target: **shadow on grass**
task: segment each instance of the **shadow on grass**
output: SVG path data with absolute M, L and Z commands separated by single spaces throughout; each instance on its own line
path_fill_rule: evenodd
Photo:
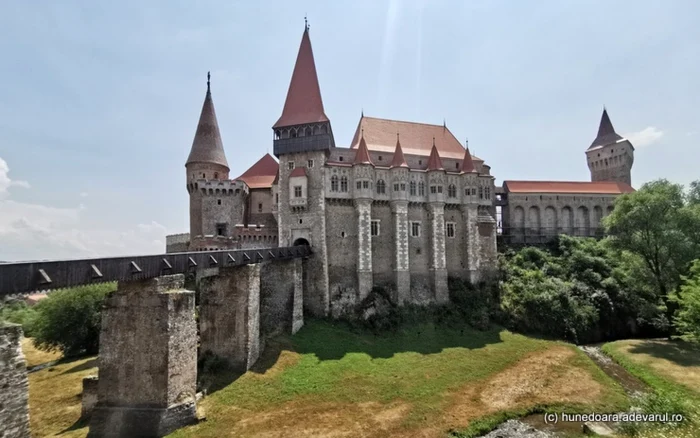
M 58 433 L 57 435 L 59 435 L 87 427 L 89 426 L 89 418 L 82 418 L 82 417 L 79 419 L 70 426 Z
M 83 363 L 75 366 L 64 371 L 62 374 L 65 374 L 78 372 L 93 368 L 98 366 L 98 361 L 97 356 Z M 65 362 L 71 362 L 82 359 L 82 356 L 77 358 L 69 358 L 65 359 Z M 64 362 L 63 360 L 60 362 Z
M 645 340 L 633 346 L 628 350 L 632 353 L 639 353 L 671 361 L 678 365 L 688 367 L 700 366 L 700 348 L 691 344 L 681 341 L 653 340 Z

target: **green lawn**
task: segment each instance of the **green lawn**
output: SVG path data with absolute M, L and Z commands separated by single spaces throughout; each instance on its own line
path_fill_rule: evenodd
M 547 408 L 586 411 L 613 411 L 627 407 L 627 400 L 620 387 L 599 370 L 586 356 L 571 345 L 535 339 L 501 330 L 478 332 L 465 327 L 449 328 L 427 324 L 380 336 L 350 331 L 345 325 L 311 320 L 295 337 L 286 337 L 268 345 L 265 355 L 256 368 L 232 382 L 214 382 L 214 390 L 199 404 L 208 419 L 204 422 L 178 431 L 172 437 L 285 436 L 443 436 L 450 430 L 466 430 L 465 436 L 471 435 L 469 425 L 485 424 L 473 420 L 502 418 L 502 414 Z
M 629 371 L 650 386 L 652 394 L 642 403 L 645 413 L 682 413 L 687 419 L 680 427 L 655 424 L 646 425 L 633 431 L 640 438 L 695 438 L 700 437 L 700 348 L 686 343 L 663 340 L 625 340 L 604 344 L 603 350 Z

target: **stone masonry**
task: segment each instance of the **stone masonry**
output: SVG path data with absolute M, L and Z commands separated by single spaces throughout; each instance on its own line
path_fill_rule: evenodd
M 138 281 L 119 282 L 117 290 L 108 296 L 103 307 L 100 338 L 98 399 L 91 416 L 89 437 L 102 437 L 163 436 L 178 428 L 196 421 L 195 405 L 197 362 L 197 329 L 194 317 L 195 305 L 194 293 L 183 289 L 185 275 L 179 274 Z
M 25 358 L 21 348 L 22 332 L 21 326 L 13 324 L 7 324 L 0 322 L 0 438 L 30 438 L 28 404 L 28 383 Z

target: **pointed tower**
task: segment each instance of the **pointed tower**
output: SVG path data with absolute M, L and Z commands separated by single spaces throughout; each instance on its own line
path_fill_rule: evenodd
M 410 300 L 410 287 L 411 281 L 410 277 L 409 224 L 408 220 L 409 178 L 409 166 L 403 153 L 398 132 L 397 133 L 396 145 L 390 168 L 392 185 L 390 206 L 392 217 L 394 259 L 392 265 L 396 287 L 392 291 L 392 301 L 400 305 Z
M 190 153 L 186 162 L 187 181 L 203 179 L 208 180 L 227 180 L 229 176 L 229 168 L 224 151 L 211 93 L 210 74 L 207 73 L 207 90 Z
M 281 116 L 273 126 L 274 137 L 273 146 L 274 155 L 279 158 L 279 170 L 278 189 L 279 199 L 277 216 L 280 246 L 311 245 L 313 253 L 307 280 L 308 299 L 305 299 L 305 308 L 316 316 L 327 316 L 330 310 L 330 303 L 326 238 L 326 160 L 334 142 L 330 122 L 324 110 L 309 33 L 309 27 L 305 25 L 296 61 Z
M 634 159 L 634 146 L 625 138 L 616 133 L 605 107 L 602 114 L 597 136 L 586 151 L 588 166 L 591 173 L 591 181 L 612 181 L 621 182 L 631 185 L 631 170 Z

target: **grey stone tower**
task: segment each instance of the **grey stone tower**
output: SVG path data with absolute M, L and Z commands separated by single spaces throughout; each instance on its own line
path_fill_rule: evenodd
M 586 152 L 588 165 L 591 175 L 591 181 L 612 181 L 621 182 L 631 185 L 631 170 L 634 159 L 634 148 L 630 141 L 617 134 L 615 131 L 605 108 L 604 107 L 597 136 Z
M 228 247 L 227 239 L 231 235 L 233 225 L 243 220 L 246 190 L 242 183 L 229 180 L 229 168 L 225 154 L 212 98 L 208 73 L 207 90 L 200 117 L 189 156 L 185 164 L 186 172 L 187 189 L 190 196 L 190 249 L 196 249 L 205 237 L 215 238 L 204 246 Z
M 326 238 L 325 165 L 330 149 L 335 146 L 330 121 L 324 111 L 309 34 L 309 28 L 305 27 L 282 114 L 273 127 L 274 135 L 274 153 L 279 160 L 279 176 L 278 183 L 279 197 L 278 212 L 279 246 L 310 244 L 313 249 L 313 256 L 307 261 L 310 265 L 308 271 L 308 286 L 305 291 L 304 302 L 307 310 L 317 315 L 327 315 L 330 308 Z

